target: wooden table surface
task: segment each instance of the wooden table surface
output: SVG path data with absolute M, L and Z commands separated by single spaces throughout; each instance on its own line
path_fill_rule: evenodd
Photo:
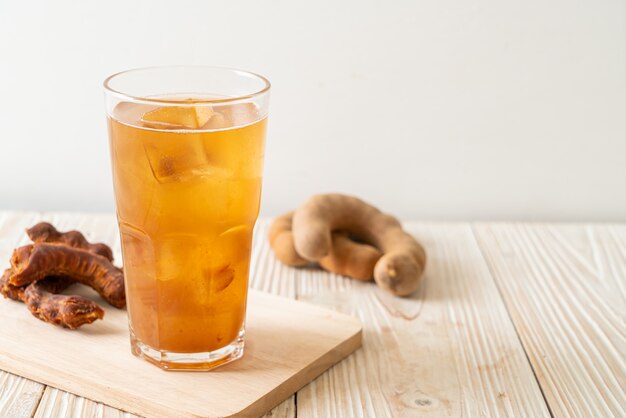
M 406 227 L 425 245 L 430 259 L 421 288 L 412 298 L 402 299 L 389 296 L 371 283 L 365 284 L 313 269 L 294 269 L 277 263 L 266 241 L 268 221 L 262 221 L 256 230 L 250 281 L 252 288 L 337 309 L 358 317 L 364 324 L 363 347 L 275 408 L 267 417 L 437 417 L 441 416 L 598 417 L 626 416 L 626 225 L 483 223 L 405 223 Z M 130 417 L 126 413 L 0 370 L 0 417 Z M 0 212 L 0 258 L 6 265 L 12 248 L 27 241 L 23 229 L 45 218 L 62 229 L 80 229 L 91 239 L 111 243 L 119 261 L 120 251 L 114 216 L 104 215 Z

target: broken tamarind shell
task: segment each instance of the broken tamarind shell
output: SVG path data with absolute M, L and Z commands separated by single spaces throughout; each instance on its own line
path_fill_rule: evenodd
M 22 247 L 15 250 L 11 259 L 12 267 L 6 270 L 0 278 L 0 292 L 4 297 L 23 302 L 34 316 L 46 322 L 72 329 L 76 328 L 103 318 L 104 310 L 95 302 L 81 296 L 59 294 L 76 281 L 93 288 L 112 305 L 121 308 L 125 306 L 124 280 L 121 270 L 112 265 L 113 255 L 110 247 L 102 243 L 89 243 L 81 232 L 76 231 L 60 232 L 48 222 L 41 222 L 25 231 L 35 244 Z
M 71 247 L 88 251 L 93 254 L 101 256 L 112 262 L 113 260 L 113 253 L 110 247 L 103 243 L 90 243 L 81 232 L 74 230 L 63 232 L 58 231 L 53 225 L 47 222 L 40 222 L 25 231 L 29 237 L 35 244 L 40 243 L 47 243 L 62 244 Z M 64 277 L 65 283 L 70 278 Z M 82 283 L 90 286 L 92 284 Z M 72 282 L 71 280 L 67 286 Z
M 75 248 L 83 249 L 95 254 L 100 255 L 106 258 L 110 261 L 113 261 L 113 256 L 111 248 L 105 244 L 101 243 L 96 243 L 92 244 L 88 242 L 82 233 L 74 230 L 66 232 L 59 232 L 52 224 L 45 222 L 41 222 L 26 230 L 27 235 L 35 243 L 47 242 L 52 243 L 62 243 Z
M 13 286 L 9 282 L 12 270 L 8 268 L 0 278 L 0 294 L 13 300 L 22 301 L 34 316 L 46 322 L 72 329 L 75 329 L 85 324 L 91 323 L 98 319 L 103 319 L 104 311 L 94 302 L 81 296 L 65 295 L 57 294 L 69 286 L 74 281 L 64 277 L 49 277 L 22 287 Z
M 355 197 L 339 194 L 315 195 L 294 212 L 292 227 L 295 249 L 300 256 L 311 261 L 317 261 L 329 255 L 333 250 L 333 231 L 345 231 L 372 245 L 382 251 L 383 255 L 377 262 L 374 269 L 374 279 L 379 286 L 398 296 L 407 296 L 414 292 L 417 288 L 426 263 L 426 254 L 422 246 L 410 235 L 403 230 L 399 221 L 391 215 L 385 214 L 376 208 Z
M 57 243 L 39 243 L 23 246 L 15 249 L 11 258 L 13 273 L 10 278 L 10 284 L 14 286 L 23 286 L 50 276 L 59 276 L 68 277 L 78 282 L 88 285 L 98 292 L 107 302 L 116 307 L 123 308 L 125 304 L 124 278 L 121 269 L 116 267 L 106 258 L 92 253 L 86 250 L 80 249 Z
M 6 298 L 18 301 L 22 300 L 24 292 L 27 286 L 15 286 L 10 283 L 10 279 L 14 271 L 10 268 L 5 270 L 2 276 L 0 276 L 0 293 Z M 40 281 L 41 283 L 46 282 L 46 289 L 52 293 L 60 293 L 73 283 L 71 279 L 63 277 L 48 277 Z
M 47 280 L 37 282 L 33 283 L 25 288 L 22 301 L 24 302 L 31 313 L 36 317 L 46 322 L 72 329 L 75 329 L 85 324 L 91 323 L 98 319 L 104 318 L 104 310 L 94 302 L 86 298 L 75 295 L 61 295 L 48 291 L 46 288 Z

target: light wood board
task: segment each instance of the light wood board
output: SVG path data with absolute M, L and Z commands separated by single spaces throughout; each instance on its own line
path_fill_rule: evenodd
M 610 268 L 611 275 L 604 274 L 561 236 L 556 228 L 522 225 L 478 225 L 476 229 L 478 240 L 485 250 L 489 264 L 513 319 L 518 326 L 520 337 L 554 416 L 561 417 L 622 417 L 626 416 L 626 307 L 621 291 L 626 283 L 626 276 Z M 615 254 L 626 254 L 618 249 Z M 610 246 L 607 240 L 603 246 Z
M 0 321 L 3 325 L 0 337 L 0 368 L 96 401 L 104 402 L 115 407 L 145 416 L 156 417 L 179 417 L 232 416 L 238 414 L 257 415 L 269 410 L 328 368 L 358 348 L 361 341 L 361 327 L 358 321 L 348 316 L 312 305 L 254 291 L 250 291 L 247 320 L 246 351 L 242 359 L 209 372 L 166 372 L 130 354 L 126 312 L 112 308 L 106 308 L 105 319 L 75 331 L 61 329 L 34 319 L 20 303 L 6 300 L 0 302 Z M 43 396 L 47 399 L 52 393 L 48 391 Z
M 528 416 L 587 417 L 624 415 L 617 405 L 626 405 L 623 392 L 625 375 L 622 352 L 626 319 L 621 311 L 626 290 L 626 225 L 566 224 L 533 224 L 405 223 L 408 230 L 423 242 L 430 256 L 423 287 L 410 299 L 391 298 L 371 283 L 365 284 L 314 269 L 294 269 L 277 262 L 266 241 L 268 221 L 260 221 L 255 233 L 250 286 L 255 289 L 332 308 L 359 317 L 363 325 L 363 347 L 274 408 L 266 417 L 389 417 Z M 135 417 L 102 404 L 29 381 L 9 374 L 8 385 L 0 381 L 0 416 L 30 417 L 34 408 L 40 418 L 110 417 Z M 45 218 L 66 229 L 77 228 L 86 231 L 90 238 L 111 243 L 119 260 L 119 246 L 114 216 L 68 213 L 0 212 L 0 258 L 23 239 L 23 228 Z M 22 404 L 21 415 L 7 415 L 8 405 Z M 531 276 L 547 266 L 552 265 L 552 273 Z M 575 336 L 577 323 L 584 333 Z M 607 304 L 598 308 L 598 298 Z
M 425 245 L 430 260 L 419 292 L 408 299 L 395 298 L 372 286 L 316 271 L 303 272 L 297 283 L 299 299 L 334 307 L 358 316 L 364 325 L 363 349 L 298 392 L 297 405 L 298 418 L 333 417 L 432 417 L 490 416 L 550 417 L 542 395 L 504 304 L 501 299 L 469 225 L 451 224 L 423 225 L 407 223 L 406 228 Z

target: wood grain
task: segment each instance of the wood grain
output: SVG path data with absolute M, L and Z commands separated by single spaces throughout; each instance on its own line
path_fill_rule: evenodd
M 98 402 L 95 402 L 49 386 L 46 388 L 40 403 L 34 415 L 34 418 L 72 418 L 76 417 L 95 418 L 139 418 L 138 416 L 117 409 Z
M 44 385 L 22 377 L 6 372 L 0 371 L 0 416 L 5 417 L 31 417 L 36 409 L 44 390 Z
M 553 225 L 545 226 L 546 233 L 550 234 L 571 257 L 584 259 L 587 263 L 586 269 L 594 272 L 595 278 L 599 280 L 598 284 L 606 289 L 606 291 L 614 295 L 619 304 L 626 304 L 626 226 L 604 224 L 596 225 L 577 225 L 565 224 L 563 225 Z
M 250 296 L 248 324 L 248 344 L 244 358 L 211 373 L 168 373 L 130 355 L 125 312 L 105 308 L 107 319 L 80 332 L 63 330 L 32 319 L 16 302 L 9 301 L 0 305 L 0 317 L 6 332 L 0 336 L 0 367 L 4 369 L 94 400 L 145 416 L 163 417 L 229 416 L 239 413 L 257 415 L 267 411 L 328 368 L 360 346 L 360 325 L 349 317 L 310 305 L 251 291 Z M 63 344 L 50 343 L 62 338 Z
M 604 285 L 610 280 L 589 262 L 589 256 L 580 254 L 575 247 L 556 235 L 543 225 L 496 225 L 482 224 L 475 227 L 476 235 L 510 312 L 553 415 L 559 417 L 626 416 L 626 309 L 618 292 L 612 292 Z M 617 274 L 616 280 L 626 280 Z
M 31 417 L 35 410 L 42 396 L 45 386 L 28 379 L 6 372 L 0 371 L 0 417 Z M 16 247 L 26 242 L 23 230 L 38 218 L 36 213 L 23 214 L 0 212 L 0 255 L 0 271 L 9 266 L 8 254 Z M 0 298 L 0 303 L 4 302 Z
M 548 407 L 542 398 L 541 389 L 554 416 L 626 416 L 625 375 L 626 225 L 551 224 L 533 225 L 478 224 L 473 229 L 466 224 L 407 224 L 408 229 L 426 244 L 430 257 L 425 283 L 412 299 L 392 298 L 375 287 L 313 269 L 294 269 L 277 263 L 266 241 L 268 221 L 260 221 L 255 232 L 250 280 L 251 288 L 290 298 L 303 300 L 356 315 L 364 322 L 364 347 L 298 392 L 297 397 L 291 396 L 265 416 L 284 418 L 307 417 L 421 416 L 549 416 Z M 49 387 L 0 371 L 0 416 L 72 417 L 76 416 L 127 417 L 123 411 Z M 121 256 L 114 216 L 85 214 L 0 212 L 0 256 L 26 241 L 23 229 L 41 219 L 50 220 L 62 229 L 77 228 L 87 232 L 88 238 L 112 243 L 117 260 Z
M 266 292 L 291 299 L 295 299 L 295 283 L 290 276 L 273 270 L 277 267 L 272 261 L 272 256 L 266 244 L 267 240 L 267 234 L 270 224 L 269 220 L 260 220 L 257 224 L 254 231 L 253 246 L 251 259 L 250 278 L 250 288 Z M 294 394 L 264 415 L 264 418 L 296 418 L 296 395 Z
M 366 284 L 317 271 L 298 270 L 298 298 L 332 307 L 357 316 L 364 325 L 364 341 L 362 349 L 342 363 L 337 365 L 298 393 L 297 404 L 298 417 L 332 417 L 374 416 L 378 417 L 481 416 L 514 416 L 547 417 L 549 413 L 508 314 L 469 227 L 465 225 L 446 225 L 428 226 L 411 224 L 407 227 L 425 246 L 429 255 L 428 265 L 423 284 L 417 294 L 407 299 L 395 298 L 378 289 L 372 282 Z

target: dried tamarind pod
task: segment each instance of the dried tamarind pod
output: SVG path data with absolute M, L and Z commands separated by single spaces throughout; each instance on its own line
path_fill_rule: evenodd
M 13 299 L 11 300 L 21 301 L 25 287 L 26 286 L 15 286 L 10 283 L 10 278 L 12 274 L 12 270 L 6 268 L 2 276 L 0 276 L 0 293 L 6 298 Z
M 372 279 L 375 265 L 382 253 L 371 245 L 356 242 L 352 240 L 344 233 L 334 232 L 332 236 L 332 242 L 331 251 L 324 257 L 318 260 L 319 265 L 327 271 L 365 281 Z M 268 236 L 271 246 L 279 260 L 285 264 L 293 266 L 303 266 L 311 262 L 300 256 L 295 249 L 292 230 L 292 222 L 293 212 L 289 212 L 273 220 Z
M 124 276 L 121 269 L 117 268 L 106 258 L 89 252 L 85 250 L 67 246 L 62 244 L 46 243 L 38 243 L 20 247 L 14 250 L 11 260 L 13 272 L 9 283 L 15 286 L 23 286 L 50 276 L 60 276 L 67 277 L 91 287 L 99 293 L 107 302 L 116 307 L 121 308 L 125 306 Z
M 0 292 L 4 297 L 23 302 L 31 313 L 37 318 L 46 322 L 72 329 L 75 329 L 85 324 L 91 323 L 98 319 L 103 319 L 104 312 L 95 302 L 79 296 L 57 295 L 72 283 L 71 279 L 63 277 L 49 277 L 25 286 L 18 287 L 10 284 L 11 269 L 7 269 L 0 278 Z
M 79 231 L 60 232 L 49 223 L 42 222 L 27 230 L 27 234 L 36 243 L 15 249 L 11 258 L 11 269 L 6 270 L 0 278 L 0 292 L 4 297 L 23 302 L 34 316 L 46 322 L 73 329 L 103 318 L 105 312 L 95 302 L 80 296 L 58 294 L 76 281 L 90 286 L 112 305 L 121 308 L 125 306 L 124 280 L 122 271 L 110 263 L 113 258 L 111 249 L 103 243 L 90 244 Z
M 73 295 L 61 295 L 55 294 L 47 289 L 47 280 L 42 280 L 29 285 L 25 288 L 22 300 L 26 305 L 30 312 L 36 317 L 46 322 L 72 329 L 75 329 L 85 324 L 88 324 L 104 317 L 104 310 L 94 302 L 81 296 Z
M 6 269 L 0 279 L 0 293 L 6 298 L 18 301 L 21 301 L 23 296 L 24 291 L 27 286 L 15 286 L 10 283 L 10 278 L 12 274 L 12 269 Z M 60 293 L 72 284 L 74 280 L 64 277 L 56 277 L 55 276 L 46 278 L 40 281 L 45 282 L 47 290 L 52 293 Z
M 423 248 L 412 236 L 405 232 L 397 219 L 355 197 L 338 194 L 315 195 L 295 211 L 293 218 L 293 235 L 296 252 L 306 260 L 317 261 L 329 255 L 332 251 L 333 240 L 332 232 L 338 230 L 345 231 L 372 245 L 382 251 L 383 255 L 376 264 L 374 270 L 374 278 L 378 285 L 398 296 L 406 296 L 414 292 L 417 288 L 426 263 L 426 254 Z
M 81 232 L 73 230 L 66 232 L 59 232 L 52 224 L 45 222 L 41 222 L 26 230 L 27 235 L 35 243 L 40 243 L 44 242 L 53 243 L 61 243 L 76 248 L 83 249 L 95 254 L 100 255 L 106 258 L 110 261 L 113 261 L 113 254 L 110 247 L 103 243 L 89 243 Z

